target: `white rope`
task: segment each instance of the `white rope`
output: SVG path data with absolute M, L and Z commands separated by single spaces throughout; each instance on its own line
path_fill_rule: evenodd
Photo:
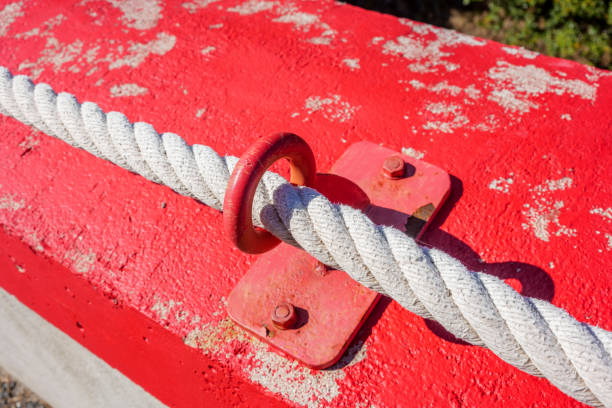
M 436 249 L 421 248 L 414 240 L 395 228 L 376 225 L 362 212 L 347 206 L 333 204 L 314 190 L 304 187 L 293 187 L 277 174 L 267 172 L 259 185 L 254 202 L 253 221 L 284 241 L 302 248 L 324 263 L 347 272 L 356 281 L 391 297 L 407 309 L 425 318 L 434 319 L 455 336 L 470 343 L 488 348 L 505 361 L 530 374 L 544 377 L 565 393 L 582 402 L 595 406 L 612 407 L 612 333 L 577 321 L 564 310 L 543 301 L 522 296 L 501 280 L 486 274 L 469 271 L 457 260 Z M 149 123 L 130 123 L 123 114 L 115 112 L 105 113 L 94 103 L 79 103 L 72 94 L 62 93 L 58 95 L 46 84 L 35 85 L 25 76 L 12 76 L 8 69 L 0 66 L 0 112 L 127 169 L 221 211 L 227 182 L 238 159 L 230 156 L 221 157 L 209 147 L 201 145 L 190 146 L 178 135 L 171 133 L 158 134 Z

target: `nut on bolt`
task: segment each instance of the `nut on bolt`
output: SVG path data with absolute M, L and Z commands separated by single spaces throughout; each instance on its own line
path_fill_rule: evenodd
M 287 302 L 282 302 L 276 305 L 272 313 L 272 321 L 276 327 L 282 330 L 290 329 L 294 327 L 297 321 L 297 317 L 294 306 Z
M 403 159 L 398 155 L 394 155 L 387 158 L 385 160 L 382 168 L 384 176 L 390 179 L 399 179 L 404 177 L 405 171 L 405 163 Z

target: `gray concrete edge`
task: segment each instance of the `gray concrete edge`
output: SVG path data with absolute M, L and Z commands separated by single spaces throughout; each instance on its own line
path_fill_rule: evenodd
M 9 293 L 0 287 L 0 365 L 2 366 L 55 408 L 67 408 L 82 407 L 99 408 L 118 407 L 149 408 L 166 407 L 163 404 L 135 383 L 30 309 Z

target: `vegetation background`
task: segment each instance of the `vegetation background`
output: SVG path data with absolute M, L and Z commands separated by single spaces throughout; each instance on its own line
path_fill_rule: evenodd
M 612 1 L 608 0 L 430 0 L 346 0 L 354 5 L 453 29 L 480 37 L 493 39 L 507 44 L 518 45 L 545 54 L 574 60 L 606 69 L 612 70 Z

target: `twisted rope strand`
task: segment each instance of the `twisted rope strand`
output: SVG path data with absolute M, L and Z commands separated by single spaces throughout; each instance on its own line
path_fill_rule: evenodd
M 470 343 L 488 348 L 503 360 L 532 375 L 544 377 L 565 393 L 588 405 L 612 407 L 612 333 L 576 320 L 565 311 L 541 300 L 524 297 L 502 281 L 492 276 L 467 270 L 459 261 L 436 249 L 421 248 L 412 238 L 392 227 L 376 225 L 362 212 L 347 206 L 333 204 L 318 192 L 305 187 L 293 187 L 277 174 L 266 172 L 257 190 L 254 201 L 253 222 L 288 243 L 302 248 L 324 263 L 344 271 L 361 284 L 393 298 L 403 307 L 425 318 L 434 319 L 455 336 Z M 79 103 L 73 95 L 65 93 L 56 94 L 48 84 L 34 85 L 27 76 L 13 76 L 8 69 L 0 66 L 0 112 L 94 155 L 107 160 L 221 211 L 226 187 L 237 158 L 231 156 L 221 157 L 208 146 L 187 144 L 180 136 L 172 133 L 158 134 L 150 124 L 140 122 L 132 124 L 123 114 L 116 112 L 104 113 L 94 102 Z

